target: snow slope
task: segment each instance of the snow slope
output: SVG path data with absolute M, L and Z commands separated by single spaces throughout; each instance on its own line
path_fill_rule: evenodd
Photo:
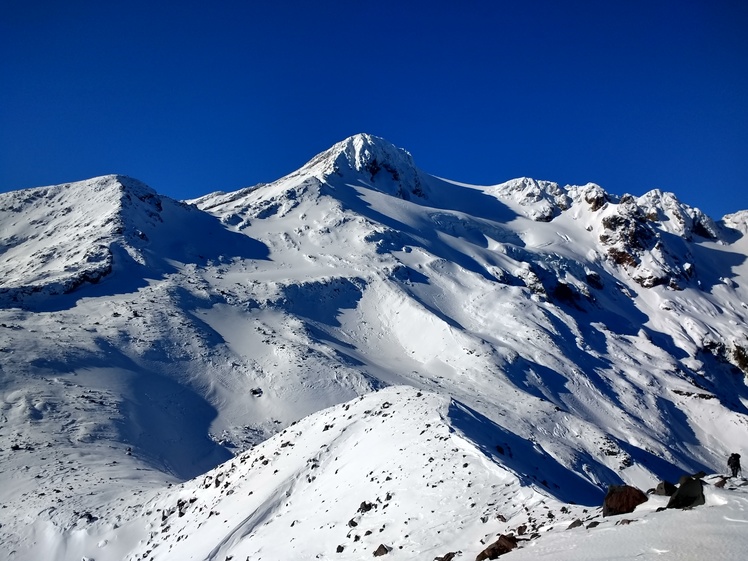
M 367 558 L 381 542 L 403 559 L 430 559 L 458 549 L 473 557 L 490 537 L 542 516 L 544 508 L 570 515 L 599 505 L 607 484 L 625 482 L 649 489 L 660 479 L 698 471 L 721 472 L 728 453 L 740 450 L 747 437 L 746 220 L 742 211 L 715 221 L 666 193 L 614 197 L 597 185 L 567 186 L 524 178 L 484 188 L 433 177 L 417 168 L 410 154 L 372 135 L 357 135 L 339 143 L 279 181 L 182 203 L 163 197 L 135 180 L 115 175 L 71 184 L 0 194 L 0 479 L 0 538 L 11 559 L 124 559 Z M 346 525 L 363 501 L 379 505 L 361 515 L 363 534 Z M 535 544 L 564 543 L 550 532 Z M 205 485 L 220 472 L 229 486 Z M 658 524 L 678 516 L 656 512 Z M 735 509 L 730 498 L 712 509 Z

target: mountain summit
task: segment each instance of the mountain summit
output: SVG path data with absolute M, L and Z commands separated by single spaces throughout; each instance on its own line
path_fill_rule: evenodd
M 568 186 L 524 177 L 485 187 L 441 179 L 418 169 L 409 153 L 375 136 L 360 134 L 344 140 L 277 181 L 179 203 L 134 180 L 118 175 L 0 195 L 0 415 L 0 542 L 15 560 L 85 558 L 97 559 L 368 558 L 374 553 L 428 561 L 460 550 L 473 558 L 501 533 L 541 535 L 568 518 L 590 516 L 610 485 L 626 483 L 646 489 L 688 473 L 721 471 L 726 458 L 748 439 L 748 330 L 746 324 L 748 253 L 744 212 L 715 221 L 668 193 L 653 191 L 641 197 L 608 194 L 599 185 Z M 733 499 L 729 489 L 709 500 L 723 505 Z
M 299 171 L 313 174 L 324 180 L 333 175 L 356 182 L 360 182 L 370 187 L 408 200 L 411 196 L 424 197 L 421 180 L 421 173 L 416 166 L 410 153 L 403 149 L 395 146 L 382 138 L 367 134 L 357 134 L 340 142 L 311 160 Z

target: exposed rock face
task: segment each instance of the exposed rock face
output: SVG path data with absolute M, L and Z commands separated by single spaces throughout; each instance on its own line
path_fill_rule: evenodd
M 583 198 L 588 204 L 592 212 L 596 212 L 602 208 L 609 202 L 609 196 L 600 186 L 593 184 L 589 184 L 584 187 Z
M 686 260 L 682 259 L 684 246 L 683 241 L 691 241 L 694 236 L 718 240 L 719 230 L 715 223 L 700 211 L 679 202 L 673 194 L 655 190 L 637 199 L 630 195 L 623 195 L 616 205 L 611 205 L 602 221 L 602 229 L 599 239 L 611 261 L 626 269 L 633 280 L 645 288 L 664 285 L 676 290 L 682 289 L 694 276 L 696 272 L 690 259 L 690 252 L 685 252 Z
M 705 498 L 703 490 L 703 482 L 699 479 L 689 477 L 684 481 L 680 485 L 676 491 L 671 497 L 666 508 L 688 508 L 705 504 Z
M 527 217 L 539 222 L 548 222 L 570 207 L 572 202 L 567 192 L 556 183 L 547 181 L 540 181 L 529 178 L 518 178 L 494 187 L 495 192 L 502 197 L 515 201 L 522 206 Z
M 645 493 L 635 487 L 624 485 L 618 486 L 614 485 L 609 487 L 608 492 L 604 500 L 603 509 L 603 516 L 609 516 L 629 513 L 633 512 L 638 505 L 647 501 L 648 499 Z
M 495 559 L 517 547 L 517 541 L 515 537 L 511 535 L 501 535 L 496 542 L 492 543 L 486 548 L 476 557 L 476 561 L 490 560 Z

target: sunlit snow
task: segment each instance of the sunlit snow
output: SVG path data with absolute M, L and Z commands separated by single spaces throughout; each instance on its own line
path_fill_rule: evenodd
M 299 170 L 275 182 L 185 202 L 172 201 L 133 179 L 119 176 L 0 194 L 0 556 L 12 560 L 204 560 L 368 559 L 382 545 L 388 558 L 429 561 L 448 554 L 470 561 L 501 534 L 515 533 L 521 545 L 507 559 L 744 559 L 748 505 L 745 479 L 730 479 L 719 489 L 727 457 L 748 442 L 748 352 L 745 211 L 716 220 L 657 190 L 640 197 L 610 195 L 597 185 L 565 186 L 521 177 L 495 186 L 473 186 L 431 176 L 417 168 L 409 153 L 371 135 L 355 135 L 314 158 Z M 608 485 L 626 483 L 646 489 L 704 470 L 707 504 L 690 510 L 657 511 L 668 499 L 653 495 L 632 514 L 602 518 L 599 510 Z

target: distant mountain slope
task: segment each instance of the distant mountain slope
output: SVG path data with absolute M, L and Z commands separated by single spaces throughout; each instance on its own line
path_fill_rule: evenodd
M 40 301 L 48 296 L 69 293 L 85 283 L 97 283 L 117 269 L 125 271 L 127 276 L 133 276 L 133 268 L 142 267 L 145 275 L 157 275 L 173 270 L 169 261 L 198 262 L 218 256 L 262 259 L 267 253 L 260 244 L 231 234 L 210 217 L 185 204 L 163 197 L 139 181 L 123 176 L 112 175 L 80 182 L 0 194 L 0 274 L 3 280 L 0 286 L 0 296 L 6 305 L 21 304 L 35 294 Z M 184 236 L 187 231 L 200 232 L 200 236 Z
M 501 500 L 517 505 L 533 500 L 595 503 L 609 483 L 627 482 L 649 488 L 659 478 L 677 478 L 682 472 L 716 471 L 748 438 L 747 222 L 743 211 L 715 221 L 670 194 L 654 191 L 640 197 L 610 195 L 597 185 L 567 186 L 522 177 L 495 186 L 473 186 L 434 177 L 419 169 L 410 154 L 379 138 L 363 134 L 344 140 L 280 180 L 228 193 L 213 193 L 184 204 L 161 196 L 133 179 L 115 176 L 0 195 L 0 479 L 7 484 L 0 493 L 0 541 L 17 551 L 15 559 L 75 556 L 116 559 L 175 548 L 192 548 L 193 541 L 163 536 L 136 491 L 169 505 L 175 496 L 159 487 L 193 478 L 252 447 L 251 454 L 289 456 L 276 435 L 306 417 L 365 395 L 373 404 L 394 394 L 409 423 L 391 425 L 392 418 L 350 417 L 350 433 L 371 428 L 372 445 L 390 463 L 397 461 L 385 444 L 401 431 L 410 443 L 403 455 L 400 485 L 411 489 L 422 467 L 412 450 L 458 465 L 453 439 L 412 432 L 411 424 L 424 422 L 466 435 L 468 462 L 481 481 L 512 479 Z M 255 516 L 230 502 L 210 503 L 236 532 L 196 532 L 205 515 L 190 511 L 178 525 L 209 548 L 194 558 L 279 553 L 278 536 L 246 516 L 280 517 L 285 528 L 298 519 L 311 492 L 330 495 L 330 513 L 343 514 L 335 472 L 320 464 L 315 482 L 299 479 L 288 489 L 262 468 L 263 498 Z M 477 537 L 481 513 L 466 512 L 450 498 L 430 490 L 425 504 L 413 498 L 390 508 L 403 523 L 431 504 L 439 527 L 459 527 Z M 331 429 L 318 442 L 368 473 L 376 461 Z M 455 533 L 426 548 L 416 532 L 403 547 L 425 559 L 458 542 Z M 147 521 L 152 530 L 138 547 L 111 517 Z M 347 520 L 322 517 L 330 540 L 337 540 Z M 361 535 L 361 545 L 340 542 L 350 559 L 372 544 Z M 107 543 L 91 553 L 92 538 L 74 542 L 83 530 Z M 329 410 L 303 422 L 329 425 Z M 131 508 L 126 515 L 111 510 L 121 497 Z M 79 521 L 86 510 L 100 520 Z M 441 421 L 423 421 L 438 410 Z M 199 489 L 201 477 L 185 486 Z M 294 549 L 304 559 L 312 550 Z
M 51 294 L 69 292 L 85 281 L 95 282 L 111 272 L 113 259 L 110 246 L 116 236 L 123 233 L 124 228 L 119 211 L 123 203 L 124 187 L 117 176 L 110 176 L 75 185 L 62 185 L 0 194 L 0 225 L 3 242 L 2 264 L 3 289 L 31 292 L 44 289 Z M 157 198 L 156 194 L 138 183 L 134 191 L 146 202 Z M 152 216 L 157 214 L 157 207 L 152 205 Z M 85 188 L 86 194 L 78 193 Z

